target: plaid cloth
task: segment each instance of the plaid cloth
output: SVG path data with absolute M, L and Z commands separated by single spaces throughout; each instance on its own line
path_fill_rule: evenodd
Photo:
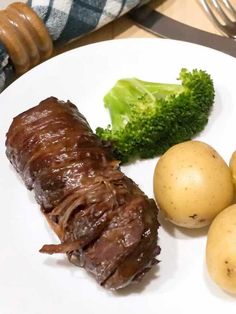
M 34 9 L 34 10 L 43 21 L 47 28 L 51 37 L 54 42 L 62 44 L 91 32 L 114 20 L 139 5 L 149 2 L 148 0 L 28 0 L 28 5 Z M 11 61 L 4 46 L 0 43 L 0 92 L 7 86 L 14 76 L 14 69 L 11 63 Z

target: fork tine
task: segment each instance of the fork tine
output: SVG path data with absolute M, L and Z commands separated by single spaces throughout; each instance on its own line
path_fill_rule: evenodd
M 225 18 L 224 21 L 225 24 L 221 23 L 221 22 L 216 14 L 213 9 L 209 2 L 213 5 L 213 1 L 214 3 L 214 8 L 216 9 L 215 5 L 219 3 L 215 0 L 200 0 L 201 3 L 205 11 L 209 17 L 218 28 L 219 29 L 225 34 L 230 37 L 236 39 L 236 25 L 235 27 L 236 21 L 235 23 L 232 19 L 231 21 L 226 15 L 227 20 L 229 20 L 229 22 L 226 22 Z M 220 14 L 217 8 L 217 11 L 218 15 Z M 222 8 L 220 9 L 224 12 Z
M 235 19 L 236 19 L 236 10 L 229 0 L 223 0 L 223 1 L 225 5 L 232 14 Z
M 219 15 L 226 24 L 231 24 L 232 22 L 226 14 L 222 8 L 222 7 L 218 0 L 212 0 L 213 4 Z
M 204 5 L 205 10 L 209 16 L 217 26 L 219 28 L 224 32 L 225 32 L 224 26 L 222 25 L 216 17 L 208 3 L 207 0 L 201 0 L 203 7 Z

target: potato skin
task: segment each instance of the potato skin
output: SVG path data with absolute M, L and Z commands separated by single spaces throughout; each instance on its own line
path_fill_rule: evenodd
M 207 240 L 206 251 L 206 260 L 208 271 L 212 279 L 224 290 L 232 294 L 236 294 L 236 204 L 234 204 L 225 209 L 216 216 L 211 225 L 209 229 Z
M 229 165 L 232 175 L 234 187 L 236 188 L 236 151 L 234 152 L 233 153 L 231 157 Z
M 234 195 L 234 189 L 230 169 L 222 158 L 212 147 L 205 143 L 198 141 L 188 141 L 173 146 L 161 157 L 157 163 L 154 174 L 154 182 L 153 182 L 155 198 L 160 208 L 165 214 L 168 219 L 177 225 L 188 228 L 199 228 L 210 224 L 213 218 L 223 209 L 232 204 Z

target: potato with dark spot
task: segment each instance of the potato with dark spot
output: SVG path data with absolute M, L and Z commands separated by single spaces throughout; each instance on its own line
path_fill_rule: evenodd
M 225 209 L 220 213 L 217 216 L 213 221 L 209 229 L 207 241 L 206 252 L 206 258 L 207 266 L 209 273 L 211 277 L 221 288 L 230 293 L 236 294 L 236 204 L 234 204 Z
M 222 158 L 212 147 L 205 143 L 198 141 L 187 141 L 173 146 L 161 157 L 157 163 L 154 174 L 154 192 L 155 198 L 160 208 L 165 214 L 170 221 L 177 225 L 189 228 L 199 228 L 209 225 L 215 216 L 223 209 L 232 204 L 234 193 L 233 183 L 230 170 L 226 163 Z

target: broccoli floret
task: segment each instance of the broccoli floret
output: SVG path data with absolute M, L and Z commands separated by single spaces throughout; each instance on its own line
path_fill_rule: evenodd
M 191 72 L 186 69 L 182 69 L 178 78 L 182 84 L 167 84 L 147 82 L 135 78 L 119 80 L 111 90 L 105 95 L 104 100 L 105 107 L 109 109 L 111 120 L 111 125 L 104 129 L 100 127 L 96 128 L 96 133 L 102 140 L 111 142 L 113 146 L 115 156 L 123 163 L 135 158 L 150 158 L 162 154 L 173 145 L 190 139 L 204 129 L 208 119 L 214 100 L 215 95 L 213 82 L 209 74 L 204 71 L 195 69 Z

